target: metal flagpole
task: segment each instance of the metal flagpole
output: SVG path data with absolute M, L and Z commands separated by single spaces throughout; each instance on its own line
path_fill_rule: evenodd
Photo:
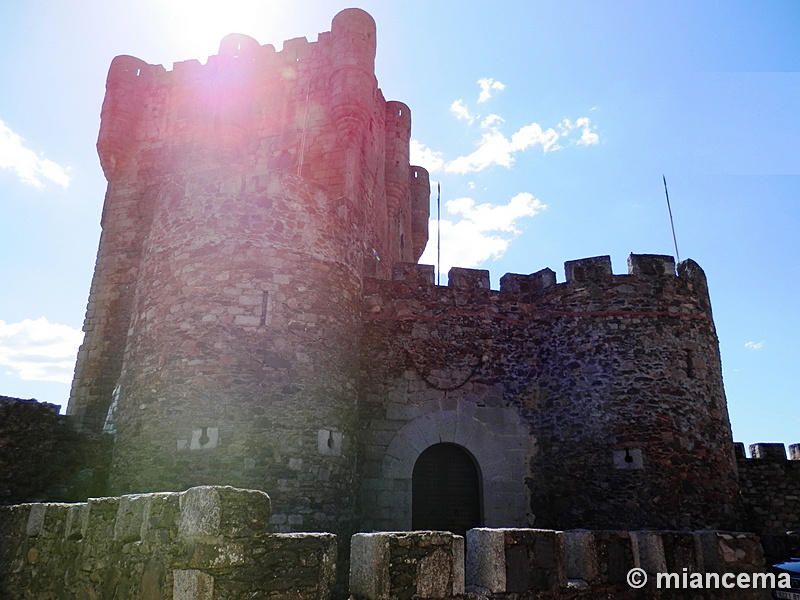
M 441 186 L 439 182 L 437 182 L 437 285 L 440 285 L 441 265 Z
M 673 218 L 670 204 L 665 175 L 662 174 L 665 189 L 666 201 L 667 203 L 674 244 L 676 255 L 676 259 L 679 264 L 680 262 L 680 256 L 678 250 Z

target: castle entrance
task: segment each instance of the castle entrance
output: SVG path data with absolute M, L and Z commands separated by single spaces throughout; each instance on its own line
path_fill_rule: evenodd
M 481 478 L 478 467 L 473 457 L 460 445 L 449 443 L 438 443 L 429 447 L 421 453 L 414 466 L 412 477 L 412 530 L 442 530 L 464 536 L 468 529 L 482 526 Z

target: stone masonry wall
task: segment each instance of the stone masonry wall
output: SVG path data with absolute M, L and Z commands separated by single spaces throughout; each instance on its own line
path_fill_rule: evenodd
M 201 173 L 188 181 L 186 189 L 171 189 L 160 198 L 144 252 L 117 401 L 108 423 L 117 432 L 110 491 L 114 494 L 184 489 L 195 484 L 234 484 L 242 487 L 271 490 L 276 524 L 289 530 L 336 531 L 353 526 L 352 490 L 355 485 L 355 369 L 360 321 L 353 300 L 359 292 L 355 226 L 336 217 L 337 204 L 325 188 L 287 173 L 272 172 L 259 176 L 232 172 L 226 179 Z M 332 227 L 323 227 L 319 214 L 325 214 Z
M 0 597 L 9 599 L 138 598 L 144 600 L 214 600 L 253 598 L 327 600 L 335 577 L 336 541 L 332 534 L 267 534 L 270 511 L 269 497 L 261 492 L 224 487 L 196 487 L 181 494 L 167 493 L 92 499 L 80 504 L 26 504 L 0 508 Z
M 704 273 L 692 260 L 678 264 L 677 276 L 671 257 L 631 255 L 628 275 L 612 275 L 608 256 L 566 263 L 567 281 L 559 285 L 549 268 L 532 275 L 505 275 L 499 292 L 490 290 L 488 272 L 453 268 L 447 288 L 433 286 L 433 268 L 419 265 L 397 265 L 392 283 L 367 279 L 364 306 L 366 324 L 363 350 L 365 393 L 362 405 L 362 507 L 367 528 L 404 529 L 411 526 L 411 480 L 414 463 L 424 449 L 437 442 L 456 443 L 472 455 L 482 474 L 484 523 L 488 526 L 596 527 L 735 527 L 739 506 L 731 436 L 721 378 L 720 361 Z
M 750 445 L 750 459 L 745 456 L 743 444 L 737 443 L 736 448 L 738 471 L 744 510 L 744 526 L 749 530 L 761 533 L 784 533 L 788 531 L 800 532 L 800 444 L 789 445 L 789 461 L 783 444 L 765 443 Z
M 55 405 L 0 396 L 0 504 L 43 501 L 73 501 L 85 499 L 92 495 L 102 495 L 105 491 L 110 455 L 110 441 L 109 437 L 85 435 L 74 431 L 70 418 L 59 414 L 59 407 Z

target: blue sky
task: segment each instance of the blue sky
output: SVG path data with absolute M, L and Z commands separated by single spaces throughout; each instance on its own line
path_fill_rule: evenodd
M 444 263 L 491 270 L 494 287 L 505 272 L 529 273 L 550 266 L 563 282 L 563 261 L 610 253 L 616 273 L 624 273 L 629 252 L 674 254 L 661 177 L 667 176 L 681 258 L 694 258 L 707 272 L 721 348 L 725 383 L 735 440 L 751 443 L 761 441 L 798 442 L 798 394 L 792 378 L 800 361 L 800 267 L 796 257 L 800 212 L 800 3 L 793 1 L 538 1 L 481 3 L 409 0 L 404 3 L 365 1 L 358 5 L 372 14 L 378 25 L 377 78 L 386 98 L 401 100 L 411 107 L 413 156 L 442 184 Z M 171 69 L 172 62 L 216 54 L 221 37 L 239 31 L 280 48 L 283 40 L 303 36 L 312 41 L 347 4 L 336 1 L 204 0 L 81 1 L 32 0 L 0 6 L 0 394 L 66 404 L 94 264 L 105 183 L 95 150 L 106 72 L 113 56 L 126 53 Z

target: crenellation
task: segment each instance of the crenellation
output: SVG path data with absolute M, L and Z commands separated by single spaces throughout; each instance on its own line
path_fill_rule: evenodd
M 672 256 L 654 255 L 630 254 L 628 258 L 628 274 L 638 277 L 654 277 L 675 276 L 676 272 L 675 267 L 675 261 Z
M 596 257 L 570 261 L 565 262 L 564 266 L 567 283 L 584 283 L 601 281 L 612 275 L 611 260 L 610 255 Z
M 755 444 L 751 444 L 749 448 L 751 458 L 757 460 L 769 460 L 786 461 L 786 454 L 785 445 L 782 443 L 757 443 Z
M 789 445 L 788 461 L 785 445 L 781 443 L 756 443 L 749 446 L 750 457 L 746 457 L 743 444 L 736 444 L 736 458 L 744 512 L 746 522 L 757 531 L 774 534 L 797 530 L 800 526 L 800 451 L 800 444 Z
M 800 443 L 796 444 L 790 444 L 788 447 L 789 460 L 800 461 Z
M 279 598 L 282 591 L 291 589 L 293 599 L 329 600 L 335 578 L 336 540 L 332 534 L 302 534 L 286 535 L 269 533 L 270 499 L 265 493 L 222 486 L 214 488 L 192 488 L 182 493 L 165 493 L 95 499 L 79 504 L 40 504 L 0 507 L 0 534 L 5 542 L 0 550 L 0 593 L 4 598 L 39 597 L 105 597 L 107 593 L 128 598 L 175 599 L 230 598 L 267 593 L 266 598 Z M 206 582 L 208 595 L 204 597 L 191 582 L 180 582 L 184 575 Z
M 490 279 L 488 270 L 471 269 L 452 267 L 448 273 L 448 287 L 466 291 L 481 290 L 490 290 Z
M 219 56 L 227 56 L 233 58 L 244 60 L 255 60 L 256 55 L 261 47 L 255 39 L 248 35 L 237 33 L 233 33 L 227 35 L 221 40 L 218 53 Z
M 555 272 L 548 268 L 546 268 L 529 275 L 524 275 L 509 273 L 502 276 L 500 280 L 500 292 L 511 294 L 520 294 L 522 298 L 533 300 L 534 299 L 540 297 L 548 290 L 556 286 L 556 277 Z

